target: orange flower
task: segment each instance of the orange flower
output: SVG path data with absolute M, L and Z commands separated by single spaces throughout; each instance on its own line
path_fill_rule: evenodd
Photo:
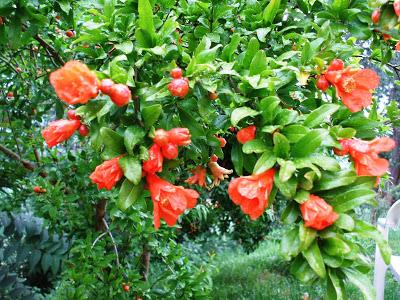
M 177 145 L 178 146 L 185 146 L 190 144 L 191 142 L 190 137 L 191 139 L 191 136 L 188 128 L 174 128 L 168 131 L 168 138 L 169 142 Z
M 161 172 L 163 167 L 163 156 L 160 148 L 157 144 L 153 144 L 149 150 L 148 152 L 149 154 L 149 158 L 148 160 L 143 162 L 143 170 L 147 173 L 152 173 Z
M 334 149 L 335 154 L 341 156 L 349 154 L 353 159 L 356 171 L 358 176 L 376 176 L 378 177 L 384 175 L 387 171 L 389 167 L 389 163 L 386 159 L 378 157 L 380 152 L 388 152 L 394 149 L 396 145 L 393 139 L 386 137 L 376 138 L 371 141 L 365 141 L 357 139 L 343 139 L 339 141 L 342 146 L 342 150 Z
M 218 136 L 214 136 L 219 140 L 220 144 L 220 147 L 223 148 L 226 146 L 227 142 L 228 141 L 224 140 L 226 139 Z
M 71 105 L 87 103 L 91 98 L 95 98 L 98 94 L 99 88 L 99 83 L 95 74 L 83 63 L 76 61 L 69 61 L 61 68 L 50 74 L 50 84 L 53 86 L 58 97 L 65 102 Z
M 49 123 L 48 127 L 44 129 L 41 133 L 47 144 L 49 148 L 51 148 L 60 143 L 70 138 L 76 130 L 80 127 L 81 123 L 79 120 L 58 120 Z
M 229 177 L 228 175 L 234 172 L 232 171 L 234 170 L 229 170 L 220 166 L 219 166 L 218 162 L 211 158 L 211 160 L 208 164 L 208 168 L 209 167 L 213 177 L 213 182 L 211 186 L 212 187 L 217 186 L 221 183 L 220 182 Z
M 334 212 L 332 206 L 325 202 L 325 200 L 319 197 L 314 195 L 310 195 L 308 200 L 300 205 L 300 208 L 303 220 L 305 221 L 305 226 L 318 230 L 321 230 L 332 225 L 338 218 L 338 214 Z
M 97 166 L 94 172 L 90 175 L 90 179 L 91 179 L 93 183 L 97 184 L 98 189 L 106 188 L 104 189 L 110 190 L 114 187 L 117 182 L 121 179 L 124 173 L 122 169 L 119 165 L 118 162 L 121 157 L 121 155 L 110 160 L 105 161 L 101 165 Z
M 244 176 L 234 179 L 229 183 L 228 193 L 233 202 L 237 205 L 240 205 L 241 209 L 244 213 L 249 215 L 252 220 L 255 220 L 263 214 L 268 205 L 268 199 L 273 186 L 275 169 L 271 169 L 259 175 Z
M 146 178 L 153 203 L 154 221 L 154 225 L 157 230 L 160 226 L 160 220 L 164 219 L 169 226 L 174 226 L 176 223 L 179 217 L 186 209 L 193 208 L 197 203 L 197 199 L 200 195 L 194 190 L 190 189 L 186 189 L 180 186 L 176 186 L 160 178 L 154 174 L 148 174 Z
M 364 69 L 358 70 L 348 67 L 343 70 L 329 71 L 325 74 L 325 77 L 336 89 L 337 96 L 340 97 L 345 106 L 348 107 L 351 112 L 357 112 L 369 106 L 372 100 L 372 90 L 378 87 L 380 79 L 376 72 L 370 69 Z
M 197 184 L 201 187 L 205 187 L 206 185 L 206 172 L 207 172 L 205 168 L 201 166 L 199 166 L 194 169 L 190 172 L 194 175 L 184 181 L 191 185 Z
M 238 131 L 237 136 L 236 136 L 239 143 L 243 144 L 254 139 L 256 134 L 256 127 L 253 125 L 252 125 Z

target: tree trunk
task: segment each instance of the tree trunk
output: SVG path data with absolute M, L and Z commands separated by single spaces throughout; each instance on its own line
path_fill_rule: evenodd
M 146 242 L 143 246 L 142 254 L 141 258 L 142 266 L 141 275 L 142 275 L 144 280 L 147 281 L 150 267 L 150 258 L 151 254 L 148 248 L 148 244 Z

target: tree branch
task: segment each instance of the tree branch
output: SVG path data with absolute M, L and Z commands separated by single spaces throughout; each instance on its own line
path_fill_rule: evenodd
M 33 171 L 36 167 L 34 163 L 27 160 L 21 158 L 20 155 L 9 149 L 3 145 L 0 144 L 0 151 L 1 151 L 11 158 L 18 161 L 27 169 Z
M 58 64 L 63 65 L 65 64 L 65 61 L 63 59 L 55 49 L 39 36 L 39 34 L 37 34 L 33 37 L 40 43 L 40 45 L 46 49 L 51 56 Z
M 104 217 L 102 220 L 104 225 L 105 226 L 113 244 L 114 251 L 116 256 L 117 267 L 120 268 L 120 264 L 118 251 L 116 243 L 112 234 L 108 225 L 108 224 Z

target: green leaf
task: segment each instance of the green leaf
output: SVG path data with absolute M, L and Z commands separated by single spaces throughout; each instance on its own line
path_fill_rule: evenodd
M 255 139 L 245 143 L 242 148 L 242 150 L 245 154 L 256 153 L 262 153 L 270 149 L 268 147 L 263 140 L 259 139 Z
M 318 181 L 314 188 L 315 191 L 329 190 L 332 189 L 339 187 L 348 185 L 352 183 L 356 180 L 357 176 L 354 171 L 346 170 L 338 172 L 324 172 L 321 179 Z
M 263 13 L 263 19 L 266 25 L 267 24 L 273 24 L 273 22 L 278 11 L 281 3 L 281 0 L 271 0 L 267 6 L 266 7 Z
M 341 213 L 340 215 L 339 213 L 339 217 L 335 222 L 335 226 L 336 226 L 347 231 L 353 231 L 355 226 L 355 223 L 352 217 L 349 215 Z
M 107 103 L 104 101 L 91 101 L 84 105 L 83 105 L 76 109 L 76 114 L 82 117 L 85 121 L 85 122 L 89 122 L 93 120 L 97 117 L 97 113 L 99 113 L 105 105 Z
M 281 125 L 285 125 L 290 124 L 296 122 L 296 121 L 298 117 L 298 113 L 296 110 L 282 109 L 276 114 L 275 120 L 276 124 Z
M 260 102 L 260 109 L 263 120 L 263 124 L 272 124 L 272 123 L 276 116 L 279 109 L 279 106 L 280 100 L 278 97 L 274 96 L 268 96 L 270 97 L 263 98 Z
M 120 166 L 123 170 L 125 177 L 135 185 L 136 185 L 141 181 L 142 175 L 142 167 L 140 161 L 136 158 L 132 156 L 125 156 L 121 158 L 120 158 L 118 162 Z
M 279 179 L 281 182 L 285 182 L 289 180 L 292 177 L 296 170 L 296 168 L 295 164 L 291 161 L 283 161 L 285 160 L 278 159 L 278 162 L 280 166 L 279 175 Z
M 146 128 L 150 128 L 159 118 L 162 112 L 162 105 L 160 104 L 153 104 L 155 105 L 148 106 L 143 108 L 141 112 L 143 121 Z
M 249 75 L 252 76 L 260 74 L 265 71 L 268 67 L 268 63 L 266 55 L 264 51 L 265 50 L 259 50 L 254 57 L 251 62 L 250 67 L 250 71 Z
M 240 42 L 241 38 L 239 34 L 236 33 L 232 35 L 230 43 L 225 46 L 221 54 L 221 59 L 225 61 L 230 62 L 233 60 L 233 56 Z
M 298 142 L 296 142 L 292 148 L 292 152 L 293 156 L 298 157 L 303 157 L 315 152 L 315 150 L 321 146 L 325 139 L 329 136 L 329 132 L 327 130 L 323 129 L 314 129 L 305 134 Z
M 114 82 L 119 83 L 126 84 L 126 83 L 128 79 L 128 74 L 124 68 L 119 65 L 119 62 L 126 59 L 125 55 L 120 55 L 122 56 L 118 56 L 111 61 L 110 66 L 110 74 L 111 78 Z
M 286 260 L 290 260 L 292 256 L 293 257 L 298 255 L 300 251 L 300 241 L 297 228 L 293 228 L 293 229 L 289 231 L 284 233 L 281 240 L 280 247 L 281 252 Z
M 179 109 L 179 114 L 182 124 L 189 129 L 190 133 L 193 138 L 198 138 L 204 136 L 205 136 L 205 134 L 203 126 L 193 118 L 191 114 L 182 109 Z
M 301 56 L 301 63 L 302 65 L 306 65 L 311 59 L 313 55 L 313 51 L 312 50 L 311 45 L 307 40 L 303 46 Z
M 300 204 L 303 203 L 309 199 L 310 192 L 303 190 L 299 190 L 294 198 L 294 200 Z
M 282 129 L 281 133 L 286 136 L 290 143 L 296 143 L 304 136 L 310 131 L 307 127 L 300 125 L 293 124 L 285 127 Z
M 240 177 L 243 173 L 243 154 L 241 145 L 237 143 L 234 143 L 232 148 L 231 155 L 231 159 L 234 166 L 235 171 Z
M 350 4 L 350 0 L 333 0 L 332 4 L 331 5 L 332 9 L 337 12 L 340 12 L 348 8 Z
M 274 150 L 275 155 L 278 157 L 282 158 L 286 158 L 289 156 L 290 146 L 289 142 L 285 136 L 278 132 L 275 132 L 273 136 Z
M 267 150 L 260 156 L 256 163 L 254 167 L 253 173 L 256 174 L 260 174 L 270 169 L 275 165 L 276 161 L 276 157 L 273 153 L 272 150 Z
M 342 270 L 345 275 L 349 281 L 353 284 L 360 290 L 363 295 L 365 300 L 375 300 L 376 293 L 374 288 L 371 283 L 369 278 L 365 275 L 355 269 L 349 268 L 343 268 Z
M 102 143 L 110 150 L 119 154 L 123 154 L 127 151 L 126 150 L 124 146 L 124 138 L 119 134 L 113 130 L 109 128 L 103 126 L 100 130 L 101 140 L 102 138 Z
M 248 107 L 241 107 L 239 108 L 234 109 L 231 115 L 231 122 L 232 126 L 237 126 L 238 123 L 243 119 L 247 117 L 253 117 L 259 114 L 260 113 Z
M 248 69 L 254 56 L 255 56 L 258 51 L 260 47 L 258 40 L 256 37 L 252 37 L 249 42 L 243 60 L 242 64 L 244 69 Z
M 136 126 L 130 126 L 125 130 L 124 137 L 124 144 L 129 154 L 133 154 L 133 150 L 136 145 L 142 142 L 146 134 L 142 127 Z
M 368 203 L 375 200 L 376 194 L 372 189 L 362 188 L 354 189 L 356 188 L 352 188 L 347 191 L 335 196 L 334 198 L 330 200 L 331 205 L 333 206 L 336 212 L 346 212 L 355 208 L 365 203 Z
M 124 41 L 124 42 L 120 44 L 116 44 L 115 47 L 116 49 L 121 51 L 126 54 L 130 54 L 133 50 L 133 44 L 132 42 L 128 40 L 129 41 Z
M 299 216 L 299 211 L 298 206 L 296 203 L 292 202 L 290 202 L 285 208 L 283 212 L 282 213 L 281 218 L 284 224 L 294 224 Z
M 138 11 L 139 13 L 138 26 L 142 33 L 149 36 L 151 43 L 147 48 L 151 48 L 155 45 L 154 40 L 155 42 L 155 36 L 156 34 L 153 19 L 153 13 L 152 6 L 149 0 L 139 0 L 138 3 Z
M 314 154 L 310 157 L 306 159 L 310 161 L 310 162 L 322 168 L 323 170 L 328 171 L 333 171 L 333 172 L 341 170 L 340 169 L 340 164 L 334 158 L 327 156 L 319 154 Z
M 293 198 L 295 196 L 297 187 L 297 178 L 295 177 L 293 177 L 288 180 L 284 182 L 283 182 L 279 179 L 279 175 L 277 171 L 275 174 L 274 182 L 277 187 L 282 194 L 284 196 L 289 199 Z
M 328 275 L 329 279 L 327 284 L 327 288 L 328 300 L 346 300 L 347 298 L 344 285 L 343 280 L 338 277 L 336 273 L 336 270 L 330 269 L 328 269 Z
M 139 199 L 143 190 L 143 186 L 141 184 L 135 185 L 127 179 L 122 183 L 121 189 L 120 187 L 119 195 L 117 203 L 118 208 L 124 211 L 130 207 L 135 201 Z
M 317 277 L 316 273 L 313 270 L 304 258 L 300 256 L 298 256 L 294 261 L 291 266 L 290 271 L 293 276 L 300 281 L 304 283 L 308 283 L 316 279 Z
M 340 106 L 335 104 L 325 104 L 316 109 L 311 113 L 310 113 L 304 121 L 304 125 L 310 128 L 313 128 L 319 126 L 323 124 L 325 120 L 338 110 Z
M 310 246 L 309 248 L 301 252 L 311 267 L 319 277 L 324 278 L 326 277 L 326 271 L 325 266 L 317 241 L 314 241 Z
M 325 239 L 323 239 L 323 243 L 322 247 L 323 251 L 332 256 L 339 256 L 339 257 L 350 252 L 351 248 L 346 242 L 341 239 L 339 235 L 336 235 L 336 237 L 329 237 Z
M 358 220 L 355 223 L 354 233 L 361 237 L 366 238 L 374 239 L 375 240 L 377 244 L 383 259 L 386 264 L 388 265 L 390 264 L 391 256 L 392 251 L 388 244 L 388 243 L 380 232 L 373 226 L 372 225 L 362 221 Z
M 301 222 L 299 228 L 300 247 L 301 251 L 308 249 L 312 243 L 313 243 L 316 238 L 317 234 L 317 231 L 311 228 L 304 226 L 304 224 L 305 223 Z
M 71 8 L 71 5 L 69 0 L 59 0 L 57 1 L 62 11 L 66 13 L 67 14 L 68 14 Z

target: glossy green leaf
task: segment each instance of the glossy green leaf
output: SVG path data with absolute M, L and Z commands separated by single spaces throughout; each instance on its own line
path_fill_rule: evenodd
M 263 120 L 263 124 L 272 124 L 273 120 L 274 120 L 279 108 L 280 99 L 278 97 L 274 96 L 268 96 L 270 97 L 263 98 L 260 102 L 260 109 Z
M 354 171 L 346 170 L 338 172 L 324 172 L 321 179 L 318 181 L 314 188 L 315 192 L 316 191 L 328 190 L 343 186 L 349 185 L 355 181 L 357 177 Z
M 281 0 L 271 0 L 266 7 L 263 13 L 263 17 L 265 24 L 272 24 L 278 11 L 281 3 Z
M 347 298 L 343 281 L 342 279 L 337 276 L 336 270 L 330 269 L 328 269 L 328 277 L 327 290 L 328 300 L 346 300 Z
M 297 256 L 300 252 L 300 241 L 297 228 L 293 228 L 293 229 L 283 234 L 280 245 L 280 249 L 282 254 L 286 260 L 290 260 L 292 257 Z
M 324 278 L 326 277 L 326 271 L 325 266 L 317 241 L 314 241 L 307 249 L 302 251 L 302 253 L 305 258 L 310 266 L 315 272 L 319 277 Z
M 304 121 L 304 125 L 310 128 L 313 128 L 322 125 L 327 118 L 328 118 L 339 109 L 340 106 L 335 104 L 325 104 L 316 109 L 311 113 L 310 113 Z
M 144 137 L 145 137 L 145 132 L 142 127 L 136 126 L 130 126 L 125 130 L 124 137 L 124 144 L 129 154 L 133 154 L 133 150 L 136 145 L 142 142 Z
M 298 256 L 294 261 L 291 266 L 290 271 L 293 276 L 300 281 L 304 283 L 309 283 L 316 279 L 317 275 L 310 266 L 307 262 L 302 256 Z
M 229 62 L 230 62 L 233 60 L 233 56 L 239 45 L 241 39 L 240 35 L 236 33 L 232 35 L 230 43 L 225 46 L 221 54 L 221 58 L 226 61 Z
M 336 237 L 330 237 L 323 240 L 323 245 L 322 247 L 323 251 L 332 256 L 341 256 L 350 252 L 351 251 L 351 247 L 344 241 L 338 236 Z
M 245 154 L 256 153 L 263 153 L 269 149 L 269 148 L 262 139 L 255 139 L 245 143 L 242 148 L 242 150 Z
M 344 267 L 343 272 L 348 280 L 350 282 L 356 286 L 361 292 L 362 293 L 365 300 L 373 300 L 377 299 L 375 297 L 376 293 L 374 288 L 371 283 L 370 279 L 365 275 L 355 269 L 349 268 L 345 268 Z
M 276 157 L 272 151 L 273 150 L 267 150 L 260 156 L 256 163 L 254 167 L 253 173 L 256 174 L 260 174 L 270 169 L 275 165 L 276 161 Z
M 268 66 L 267 58 L 265 53 L 264 50 L 259 50 L 254 57 L 251 62 L 250 67 L 250 76 L 252 76 L 260 74 L 266 70 Z
M 283 182 L 279 179 L 279 175 L 278 172 L 275 172 L 275 175 L 274 182 L 277 187 L 282 194 L 284 196 L 290 199 L 294 197 L 296 193 L 297 185 L 298 182 L 296 177 L 292 177 L 288 180 L 284 182 Z
M 305 134 L 300 140 L 296 142 L 292 148 L 292 152 L 293 156 L 298 157 L 303 157 L 311 154 L 316 151 L 315 150 L 321 146 L 325 139 L 329 136 L 329 132 L 327 130 L 323 129 L 315 129 Z
M 296 167 L 292 161 L 286 161 L 279 159 L 278 158 L 278 162 L 280 166 L 279 175 L 279 179 L 281 182 L 285 182 L 289 180 L 292 177 L 296 170 Z
M 126 151 L 124 144 L 124 138 L 119 134 L 118 133 L 111 129 L 106 127 L 102 127 L 100 130 L 101 140 L 102 138 L 102 143 L 110 150 L 119 154 L 124 154 Z
M 335 226 L 348 231 L 353 231 L 355 224 L 353 218 L 349 215 L 342 213 L 338 215 L 340 216 L 339 217 L 335 222 Z
M 283 128 L 281 132 L 283 134 L 284 134 L 289 141 L 291 143 L 295 143 L 297 142 L 310 131 L 307 127 L 301 125 L 293 124 L 294 125 L 289 125 Z
M 316 238 L 317 234 L 317 231 L 311 228 L 304 226 L 304 224 L 305 223 L 301 222 L 299 228 L 299 236 L 301 245 L 300 246 L 301 251 L 308 249 L 312 243 L 313 243 Z
M 243 154 L 241 145 L 237 143 L 235 143 L 234 145 L 233 143 L 231 154 L 231 159 L 234 166 L 235 171 L 238 175 L 242 175 L 243 173 Z
M 135 185 L 136 185 L 141 181 L 142 177 L 142 167 L 140 162 L 137 158 L 130 156 L 125 156 L 121 158 L 120 158 L 118 162 L 124 173 L 125 177 Z
M 241 107 L 239 108 L 234 109 L 231 115 L 231 122 L 232 126 L 237 126 L 238 123 L 243 119 L 249 117 L 253 117 L 259 114 L 260 113 L 248 107 Z
M 142 117 L 144 124 L 146 128 L 150 128 L 159 118 L 162 112 L 162 105 L 158 104 L 154 104 L 154 105 L 147 106 L 142 109 Z
M 143 190 L 143 188 L 141 184 L 135 185 L 127 179 L 122 183 L 122 185 L 120 189 L 118 198 L 117 203 L 118 208 L 124 211 L 134 204 L 134 202 L 138 200 Z
M 278 132 L 273 133 L 274 152 L 277 157 L 283 158 L 287 158 L 289 156 L 290 146 L 289 142 L 285 136 Z

